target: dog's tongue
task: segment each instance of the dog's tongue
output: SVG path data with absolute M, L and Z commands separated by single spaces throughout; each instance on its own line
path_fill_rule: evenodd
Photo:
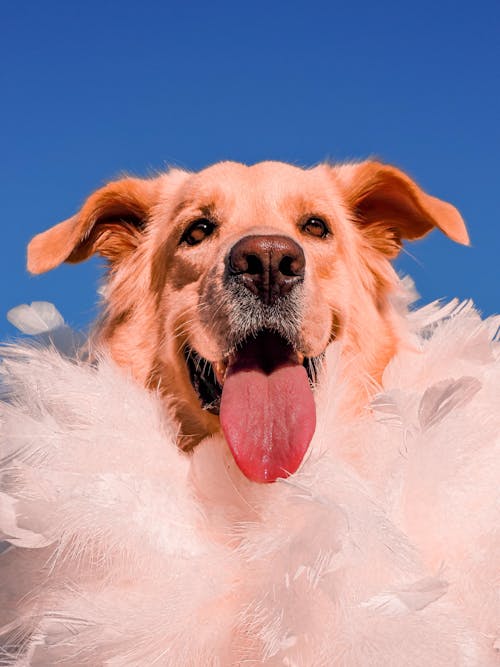
M 279 478 L 286 477 L 297 470 L 307 450 L 315 429 L 316 418 L 314 400 L 305 368 L 298 361 L 296 353 L 277 335 L 270 333 L 264 333 L 247 343 L 234 357 L 229 364 L 222 392 L 220 411 L 221 426 L 237 465 L 250 480 L 258 482 L 272 482 Z

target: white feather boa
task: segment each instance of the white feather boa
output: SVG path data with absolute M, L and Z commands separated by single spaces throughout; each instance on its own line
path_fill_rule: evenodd
M 167 422 L 157 399 L 137 386 L 105 357 L 96 367 L 66 358 L 54 349 L 20 345 L 4 349 L 2 369 L 0 536 L 10 545 L 0 556 L 1 665 L 186 666 L 277 665 L 290 667 L 349 666 L 484 666 L 498 664 L 500 551 L 499 510 L 500 466 L 500 384 L 498 318 L 482 321 L 469 303 L 442 308 L 432 306 L 407 316 L 415 344 L 396 356 L 385 372 L 383 388 L 362 420 L 348 424 L 336 411 L 341 389 L 335 380 L 336 345 L 328 351 L 326 376 L 318 397 L 318 428 L 307 459 L 294 477 L 269 485 L 252 484 L 241 476 L 220 436 L 205 440 L 189 457 L 175 449 L 173 425 Z

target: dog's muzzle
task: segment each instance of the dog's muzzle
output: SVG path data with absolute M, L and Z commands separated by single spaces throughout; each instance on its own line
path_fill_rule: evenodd
M 303 310 L 305 267 L 306 263 L 304 252 L 296 241 L 284 235 L 248 235 L 236 242 L 225 257 L 222 289 L 217 297 L 206 302 L 211 306 L 201 311 L 209 323 L 211 313 L 216 312 L 223 325 L 219 330 L 222 352 L 221 358 L 212 363 L 201 357 L 193 348 L 186 346 L 184 352 L 191 382 L 204 408 L 219 415 L 221 428 L 237 465 L 250 480 L 258 482 L 271 482 L 294 473 L 301 464 L 314 432 L 316 419 L 312 386 L 315 382 L 318 358 L 306 358 L 301 350 L 301 330 Z

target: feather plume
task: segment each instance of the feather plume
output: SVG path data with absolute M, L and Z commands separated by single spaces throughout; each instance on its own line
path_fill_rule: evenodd
M 498 559 L 500 540 L 498 524 L 500 461 L 499 359 L 496 321 L 482 321 L 471 304 L 429 307 L 406 316 L 402 300 L 401 315 L 416 344 L 402 349 L 385 370 L 382 389 L 362 418 L 350 422 L 339 411 L 341 387 L 335 377 L 338 351 L 334 346 L 326 353 L 324 379 L 318 390 L 318 428 L 302 468 L 294 476 L 271 485 L 252 484 L 240 474 L 222 437 L 206 438 L 190 456 L 176 450 L 175 425 L 170 423 L 158 398 L 137 386 L 103 354 L 98 364 L 90 365 L 59 352 L 53 338 L 48 346 L 21 343 L 4 349 L 0 369 L 3 399 L 0 403 L 0 533 L 8 548 L 0 552 L 0 664 L 8 667 L 67 665 L 74 667 L 281 665 L 291 667 L 379 666 L 488 667 L 499 663 L 500 605 Z M 25 331 L 37 332 L 63 320 L 47 307 L 25 307 L 13 319 Z
M 51 331 L 64 325 L 64 320 L 55 306 L 51 303 L 43 301 L 35 301 L 30 304 L 22 304 L 17 306 L 8 311 L 7 318 L 11 324 L 12 324 L 23 333 L 31 335 L 37 335 Z

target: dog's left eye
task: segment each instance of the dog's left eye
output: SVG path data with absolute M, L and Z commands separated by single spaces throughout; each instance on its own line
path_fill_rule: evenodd
M 321 218 L 315 217 L 310 217 L 302 226 L 302 230 L 309 235 L 314 236 L 320 238 L 325 238 L 329 234 L 329 230 L 325 222 Z
M 181 243 L 185 242 L 189 245 L 193 246 L 199 244 L 207 237 L 211 235 L 215 228 L 215 224 L 207 219 L 203 218 L 195 221 L 186 229 L 181 239 Z

